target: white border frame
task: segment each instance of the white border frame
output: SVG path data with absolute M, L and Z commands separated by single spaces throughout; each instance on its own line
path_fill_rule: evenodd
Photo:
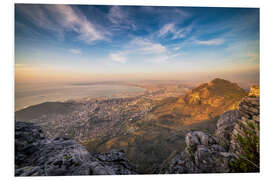
M 153 0 L 13 0 L 15 1 L 5 0 L 1 6 L 1 34 L 1 64 L 0 68 L 1 96 L 0 101 L 1 99 L 1 114 L 0 118 L 1 122 L 1 136 L 1 153 L 2 157 L 0 163 L 1 175 L 3 179 L 14 179 L 14 96 L 14 14 L 14 3 L 67 4 L 110 5 L 131 5 L 164 6 L 185 6 L 208 7 L 253 7 L 260 8 L 260 38 L 260 64 L 261 102 L 261 173 L 235 174 L 194 174 L 172 175 L 151 175 L 129 176 L 107 176 L 55 177 L 42 177 L 42 179 L 55 179 L 59 180 L 66 179 L 87 179 L 92 178 L 97 179 L 101 178 L 120 179 L 125 179 L 150 178 L 161 179 L 168 178 L 177 179 L 181 178 L 186 179 L 217 179 L 240 178 L 251 179 L 267 177 L 269 162 L 269 143 L 267 143 L 269 135 L 267 131 L 270 126 L 270 117 L 267 111 L 270 106 L 267 104 L 270 99 L 270 87 L 268 78 L 269 76 L 270 58 L 268 53 L 270 40 L 269 36 L 270 31 L 269 26 L 269 22 L 270 12 L 268 0 L 200 0 L 180 0 L 182 1 L 172 0 L 161 1 Z M 34 179 L 33 177 L 29 179 Z

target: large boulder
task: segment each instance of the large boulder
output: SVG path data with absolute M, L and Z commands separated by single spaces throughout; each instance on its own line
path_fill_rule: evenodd
M 179 173 L 223 173 L 230 172 L 229 162 L 235 158 L 233 154 L 226 151 L 224 147 L 218 144 L 218 141 L 216 137 L 206 133 L 199 131 L 193 131 L 186 134 L 186 147 L 184 151 L 178 154 L 173 158 L 168 167 L 166 173 L 172 174 Z
M 228 150 L 230 145 L 231 137 L 232 132 L 237 121 L 241 116 L 240 117 L 240 112 L 237 110 L 232 110 L 226 112 L 220 116 L 217 123 L 216 128 L 215 134 L 219 143 L 220 144 L 225 148 Z

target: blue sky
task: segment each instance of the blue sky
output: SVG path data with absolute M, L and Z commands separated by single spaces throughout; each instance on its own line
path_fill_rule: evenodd
M 115 6 L 39 5 L 15 4 L 15 72 L 21 81 L 33 80 L 33 76 L 38 80 L 49 80 L 55 76 L 61 79 L 83 80 L 100 79 L 104 80 L 119 79 L 169 79 L 186 78 L 193 75 L 199 78 L 203 75 L 222 76 L 230 78 L 240 78 L 251 81 L 258 80 L 259 76 L 259 9 L 253 8 L 221 8 L 175 7 L 131 6 Z

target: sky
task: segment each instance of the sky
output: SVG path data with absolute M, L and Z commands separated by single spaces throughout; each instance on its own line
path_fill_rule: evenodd
M 219 77 L 237 81 L 259 82 L 259 8 L 218 8 L 196 7 L 169 7 L 147 6 L 109 6 L 77 5 L 15 4 L 15 82 L 22 83 L 32 82 L 91 81 L 126 80 L 196 80 Z

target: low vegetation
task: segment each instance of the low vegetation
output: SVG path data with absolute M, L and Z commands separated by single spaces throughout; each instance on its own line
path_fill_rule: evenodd
M 231 169 L 232 167 L 233 172 L 258 172 L 259 170 L 259 164 L 260 158 L 259 153 L 260 155 L 259 148 L 259 137 L 256 132 L 259 128 L 259 124 L 257 125 L 253 123 L 248 123 L 248 127 L 243 127 L 243 132 L 244 130 L 245 135 L 241 135 L 239 134 L 237 135 L 237 139 L 242 150 L 241 155 L 238 155 L 238 158 L 230 163 Z

